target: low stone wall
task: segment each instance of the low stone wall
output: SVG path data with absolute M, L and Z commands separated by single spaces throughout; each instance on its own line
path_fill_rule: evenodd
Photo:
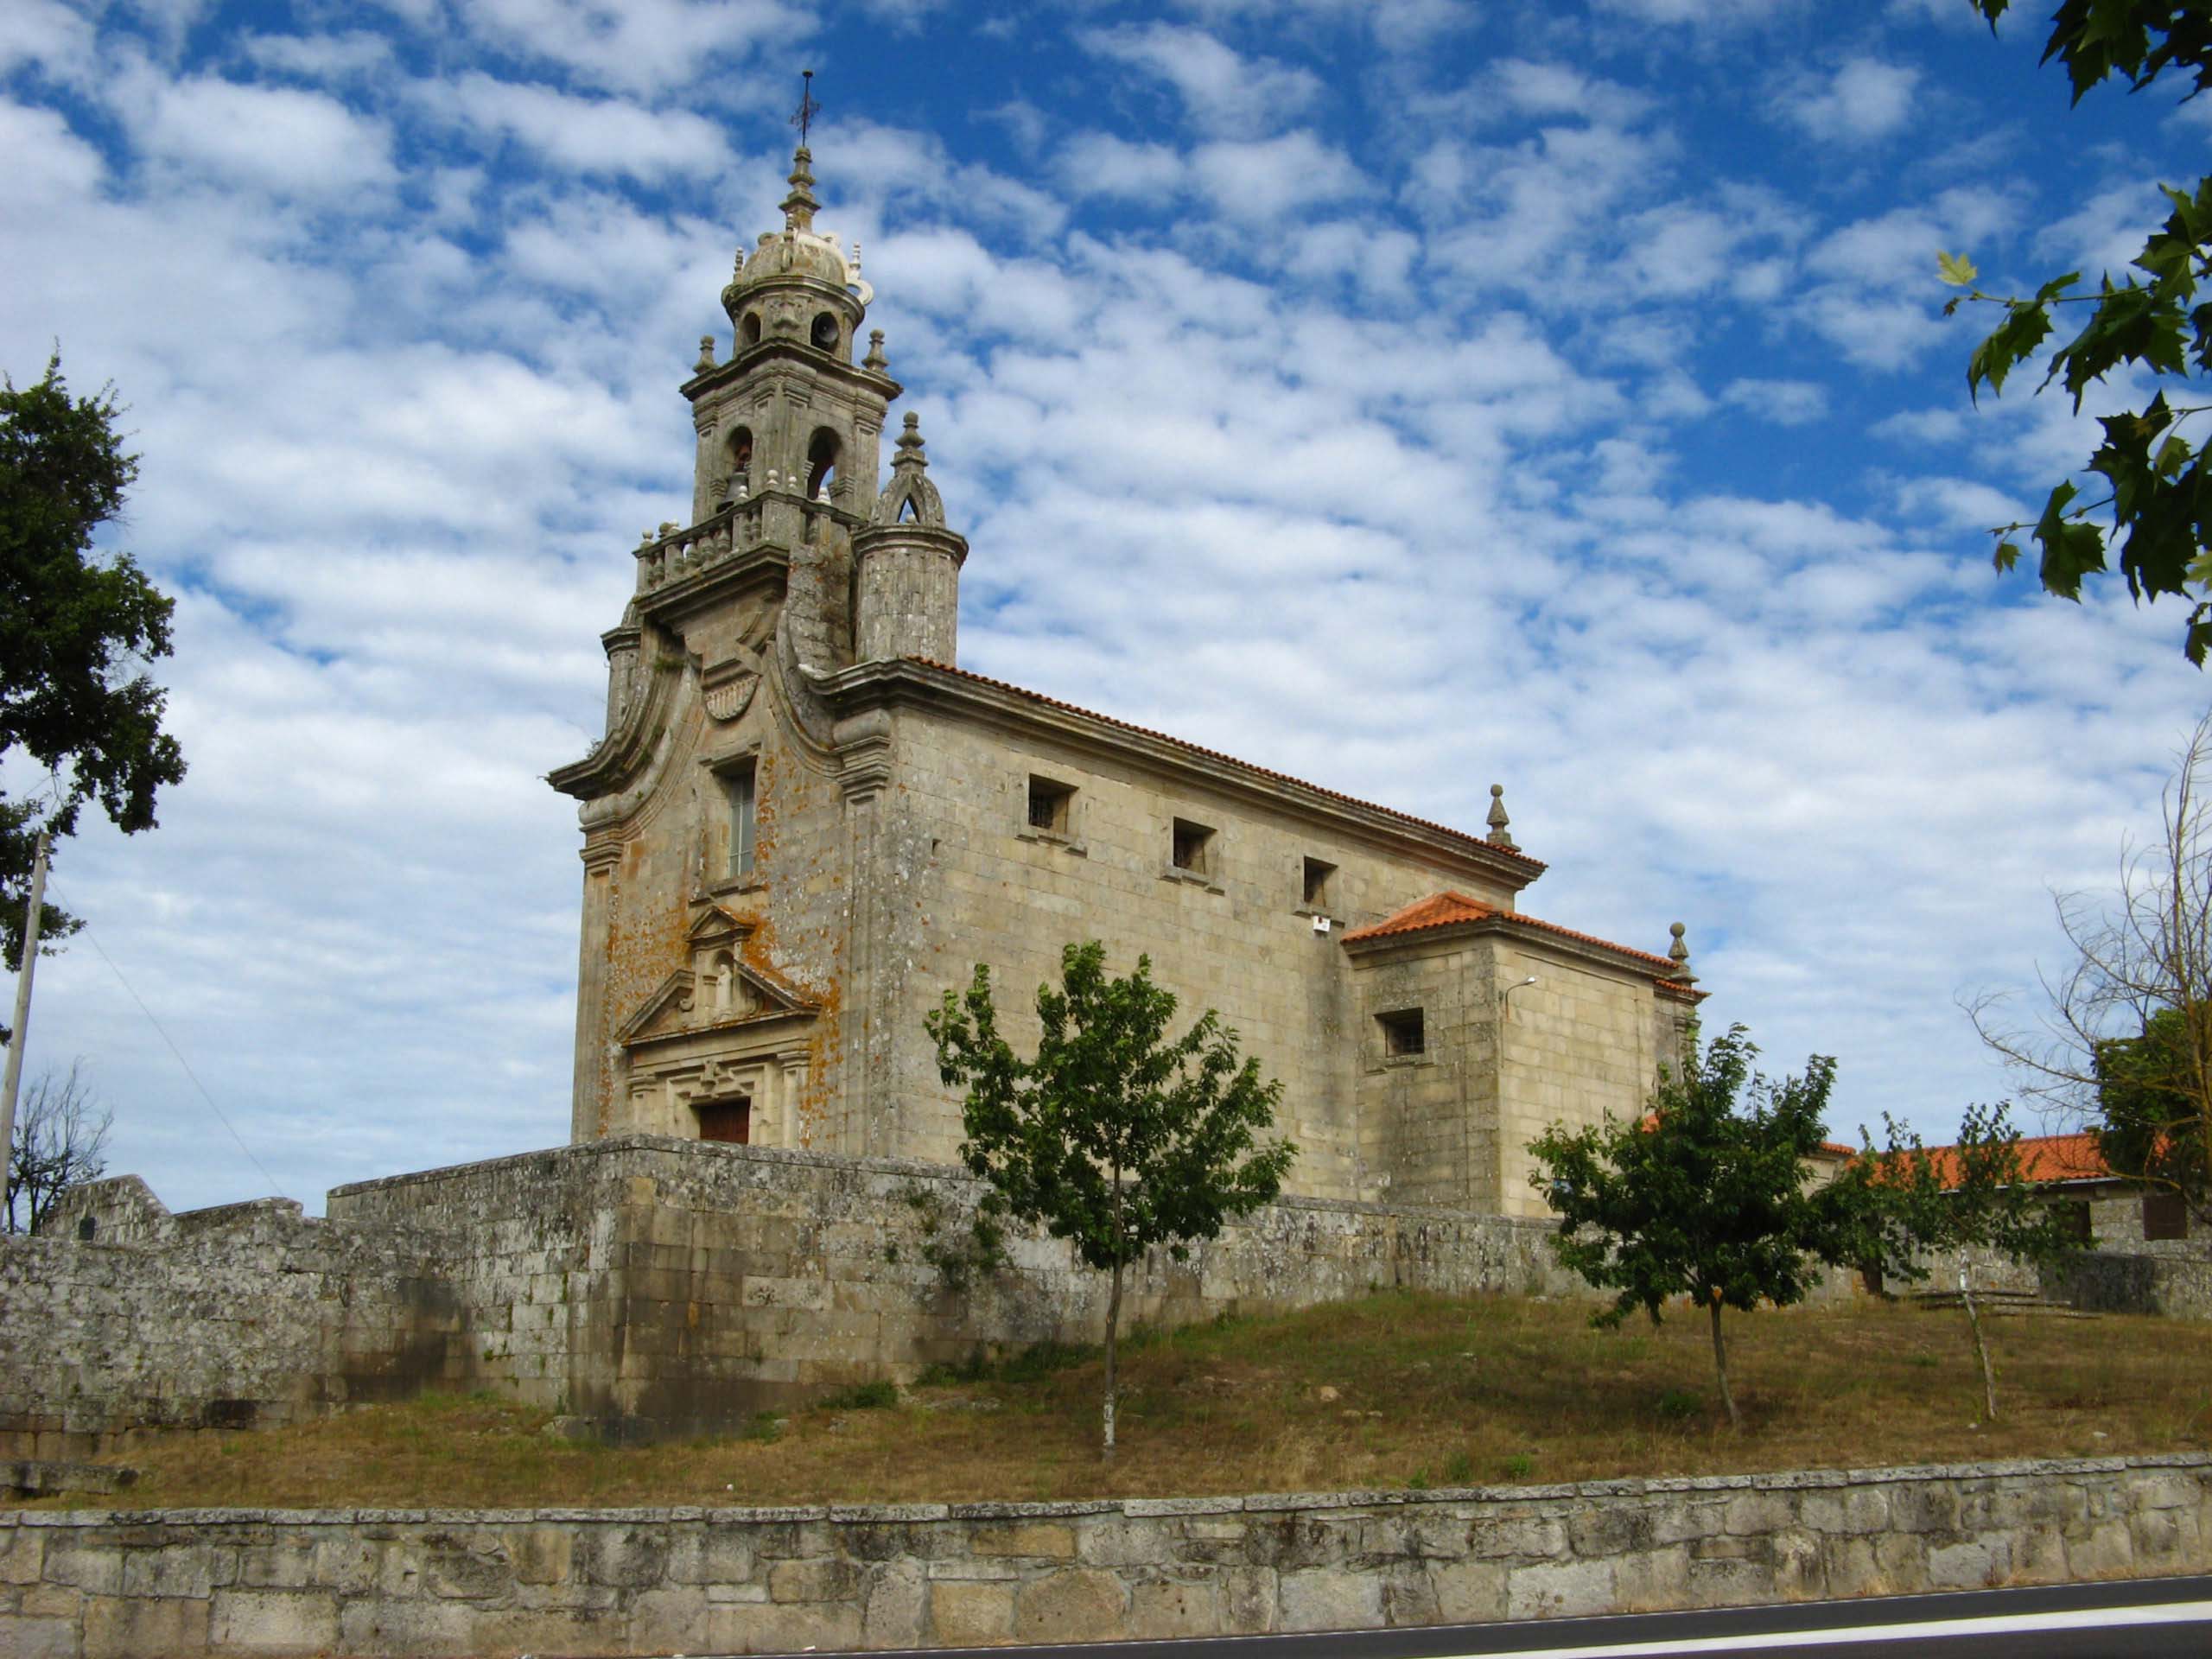
M 2212 1457 L 2195 1455 L 1605 1483 L 1560 1487 L 1031 1504 L 582 1511 L 0 1513 L 0 1646 L 16 1656 L 409 1655 L 626 1654 L 894 1648 L 1421 1625 L 2202 1571 L 2212 1564 Z
M 2046 1279 L 2045 1294 L 2088 1311 L 2144 1313 L 2199 1319 L 2212 1319 L 2212 1259 L 2206 1258 L 2201 1243 L 2137 1244 L 2131 1252 L 2097 1252 L 2078 1257 Z
M 238 1428 L 277 1425 L 355 1402 L 407 1396 L 448 1375 L 448 1350 L 461 1323 L 449 1287 L 453 1254 L 447 1241 L 402 1226 L 341 1227 L 303 1217 L 299 1204 L 276 1199 L 171 1216 L 136 1177 L 85 1188 L 58 1234 L 0 1240 L 0 1455 L 50 1459 L 103 1454 L 120 1434 L 139 1428 Z M 99 1212 L 81 1206 L 97 1193 Z
M 493 1390 L 584 1419 L 617 1439 L 709 1432 L 838 1387 L 1039 1340 L 1094 1341 L 1103 1328 L 1105 1285 L 1060 1240 L 1016 1234 L 1002 1266 L 963 1276 L 947 1267 L 984 1189 L 945 1167 L 639 1135 L 336 1188 L 320 1222 L 284 1200 L 171 1216 L 135 1177 L 93 1184 L 67 1195 L 41 1237 L 0 1240 L 0 1454 L 47 1458 L 102 1455 L 136 1427 L 265 1424 L 426 1387 Z M 1125 1319 L 1173 1325 L 1357 1295 L 1373 1287 L 1581 1294 L 1548 1250 L 1546 1224 L 1436 1210 L 1292 1198 L 1258 1212 L 1177 1262 L 1156 1251 L 1128 1285 Z

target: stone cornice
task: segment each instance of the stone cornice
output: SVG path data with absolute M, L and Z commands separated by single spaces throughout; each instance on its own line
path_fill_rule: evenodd
M 903 385 L 887 375 L 836 359 L 795 338 L 769 337 L 736 351 L 729 359 L 696 375 L 679 387 L 681 394 L 696 404 L 740 378 L 772 367 L 787 364 L 792 368 L 836 382 L 842 382 L 888 403 L 903 394 Z M 826 283 L 821 285 L 825 293 L 835 293 Z
M 881 1527 L 946 1520 L 1018 1521 L 1114 1514 L 1135 1520 L 1213 1515 L 1275 1515 L 1374 1510 L 1412 1516 L 1491 1504 L 1525 1513 L 1531 1505 L 1580 1500 L 1605 1503 L 1649 1496 L 1839 1491 L 1855 1488 L 2021 1480 L 2056 1482 L 2133 1471 L 2212 1471 L 2212 1452 L 2185 1452 L 1791 1470 L 1715 1475 L 1630 1477 L 1547 1484 L 1446 1486 L 1414 1491 L 1394 1488 L 1212 1496 L 755 1506 L 648 1505 L 598 1508 L 579 1506 L 295 1509 L 254 1507 L 0 1511 L 0 1532 L 48 1529 L 65 1535 L 118 1526 L 353 1528 L 367 1525 L 515 1526 L 544 1522 L 614 1526 L 670 1522 L 724 1527 L 747 1524 L 827 1523 L 834 1526 Z M 740 1155 L 762 1148 L 716 1147 Z
M 1416 851 L 1518 892 L 1542 873 L 1542 862 L 1446 827 L 1429 823 L 1096 714 L 938 664 L 906 658 L 860 664 L 822 680 L 818 690 L 841 721 L 870 709 L 910 707 L 983 723 L 1024 737 L 1042 738 L 1190 784 L 1195 791 L 1328 823 L 1341 833 L 1398 851 Z

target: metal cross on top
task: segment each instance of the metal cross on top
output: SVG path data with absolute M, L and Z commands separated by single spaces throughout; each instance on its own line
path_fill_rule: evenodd
M 810 96 L 810 82 L 815 72 L 809 69 L 802 72 L 803 77 L 802 98 L 797 111 L 790 118 L 790 124 L 798 128 L 801 147 L 806 146 L 811 118 L 820 112 L 821 107 Z

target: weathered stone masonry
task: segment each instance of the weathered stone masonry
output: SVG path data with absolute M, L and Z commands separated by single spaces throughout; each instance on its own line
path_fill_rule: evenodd
M 1009 1264 L 954 1294 L 926 1251 L 963 1231 L 982 1189 L 956 1170 L 639 1135 L 337 1188 L 321 1222 L 282 1202 L 171 1217 L 136 1178 L 97 1183 L 67 1197 L 48 1237 L 0 1240 L 0 1452 L 41 1458 L 95 1455 L 132 1428 L 265 1425 L 428 1386 L 485 1389 L 585 1417 L 618 1438 L 709 1430 L 840 1384 L 915 1370 L 995 1345 L 1095 1339 L 1104 1318 L 1099 1275 L 1075 1268 L 1064 1242 L 1015 1236 Z M 1169 1324 L 1353 1295 L 1380 1284 L 1449 1291 L 1567 1289 L 1538 1223 L 1340 1202 L 1287 1200 L 1240 1223 L 1179 1264 L 1156 1255 L 1130 1291 L 1126 1317 Z
M 2212 1529 L 2212 1457 L 2189 1455 L 1601 1483 L 1541 1488 L 1065 1503 L 741 1510 L 81 1512 L 0 1514 L 0 1609 L 13 1653 L 75 1659 L 146 1655 L 601 1655 L 893 1648 L 1421 1625 L 2203 1571 Z

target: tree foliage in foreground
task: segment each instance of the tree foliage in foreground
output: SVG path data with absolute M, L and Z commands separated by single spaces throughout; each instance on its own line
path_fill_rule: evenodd
M 82 399 L 69 394 L 54 357 L 40 381 L 22 390 L 0 377 L 0 758 L 21 753 L 49 777 L 49 786 L 22 799 L 0 793 L 0 941 L 10 965 L 20 965 L 26 902 L 36 838 L 42 829 L 59 839 L 73 832 L 82 804 L 92 800 L 126 834 L 154 827 L 156 791 L 181 779 L 186 768 L 177 742 L 160 728 L 166 697 L 143 665 L 170 652 L 173 601 L 156 589 L 128 554 L 94 555 L 94 533 L 119 515 L 137 467 L 113 430 L 118 410 L 111 389 Z M 50 904 L 42 910 L 41 937 L 54 938 L 74 931 L 79 923 Z
M 2212 370 L 2212 302 L 2199 301 L 2198 286 L 2212 270 L 2212 178 L 2160 187 L 2171 211 L 2117 283 L 2106 273 L 2094 294 L 2080 293 L 2081 271 L 2054 276 L 2029 296 L 1986 295 L 1974 286 L 1979 273 L 1963 257 L 1940 256 L 1942 279 L 1969 290 L 1965 298 L 2001 305 L 2004 318 L 1969 358 L 1969 391 L 2000 392 L 2011 371 L 2038 353 L 2061 327 L 2075 330 L 2050 355 L 2042 385 L 2062 384 L 2079 411 L 2086 391 L 2120 369 L 2137 369 L 2164 384 L 2144 406 L 2100 418 L 2104 437 L 2086 462 L 2091 499 L 2071 477 L 2053 485 L 2037 524 L 2001 527 L 1994 560 L 2000 569 L 2012 569 L 2022 555 L 2016 534 L 2024 530 L 2040 550 L 2039 580 L 2049 593 L 2078 601 L 2082 582 L 2113 559 L 2137 601 L 2172 594 L 2191 601 L 2183 647 L 2200 668 L 2212 643 L 2212 492 L 2202 443 L 2183 435 L 2184 423 L 2207 411 L 2195 388 Z M 2162 0 L 2064 0 L 2056 10 L 2044 60 L 2058 60 L 2068 72 L 2075 103 L 2111 76 L 2139 92 L 2171 72 L 2190 80 L 2192 98 L 2212 83 L 2212 16 L 2204 5 Z M 1968 0 L 1994 29 L 2011 0 Z
M 1847 1179 L 1816 1188 L 1810 1183 L 1811 1160 L 1824 1143 L 1823 1119 L 1834 1071 L 1833 1058 L 1813 1056 L 1803 1077 L 1770 1082 L 1751 1070 L 1758 1051 L 1740 1025 L 1709 1043 L 1702 1056 L 1690 1044 L 1679 1073 L 1665 1072 L 1645 1117 L 1570 1130 L 1556 1123 L 1529 1147 L 1538 1166 L 1530 1176 L 1562 1219 L 1553 1245 L 1562 1262 L 1592 1286 L 1617 1291 L 1613 1304 L 1592 1322 L 1611 1328 L 1640 1306 L 1656 1325 L 1667 1302 L 1681 1297 L 1707 1311 L 1719 1392 L 1732 1426 L 1741 1423 L 1728 1376 L 1721 1310 L 1796 1304 L 1817 1285 L 1821 1265 L 1856 1264 L 1866 1243 L 1863 1181 Z
M 79 1060 L 61 1074 L 46 1071 L 27 1090 L 16 1120 L 6 1173 L 4 1211 L 0 1217 L 5 1232 L 34 1232 L 67 1189 L 99 1179 L 105 1172 L 107 1140 L 112 1120 L 111 1111 L 98 1105 Z
M 1280 1140 L 1260 1147 L 1282 1091 L 1279 1081 L 1262 1081 L 1256 1060 L 1238 1058 L 1236 1037 L 1210 1009 L 1179 1039 L 1166 1035 L 1177 999 L 1152 982 L 1147 957 L 1125 978 L 1106 974 L 1104 946 L 1096 941 L 1065 947 L 1061 986 L 1040 985 L 1035 1001 L 1042 1033 L 1034 1058 L 1023 1060 L 1001 1034 L 988 969 L 980 963 L 964 995 L 949 989 L 927 1021 L 945 1084 L 966 1088 L 962 1161 L 1000 1195 L 1008 1212 L 1071 1242 L 1085 1266 L 1111 1274 L 1106 1332 L 1103 1455 L 1115 1454 L 1116 1342 L 1125 1268 L 1161 1243 L 1179 1261 L 1192 1240 L 1217 1236 L 1225 1221 L 1273 1200 L 1296 1152 Z
M 1885 1114 L 1886 1147 L 1877 1154 L 1869 1144 L 1866 1156 L 1872 1175 L 1872 1223 L 1884 1232 L 1878 1262 L 1885 1275 L 1912 1283 L 1931 1276 L 1930 1255 L 1959 1254 L 1959 1287 L 1981 1370 L 1987 1416 L 1993 1422 L 1999 1414 L 1993 1369 L 1963 1252 L 1986 1250 L 2042 1267 L 2054 1265 L 2085 1246 L 2045 1197 L 2045 1185 L 2027 1179 L 2007 1104 L 1968 1107 L 1954 1147 L 1930 1152 L 1916 1135 Z

